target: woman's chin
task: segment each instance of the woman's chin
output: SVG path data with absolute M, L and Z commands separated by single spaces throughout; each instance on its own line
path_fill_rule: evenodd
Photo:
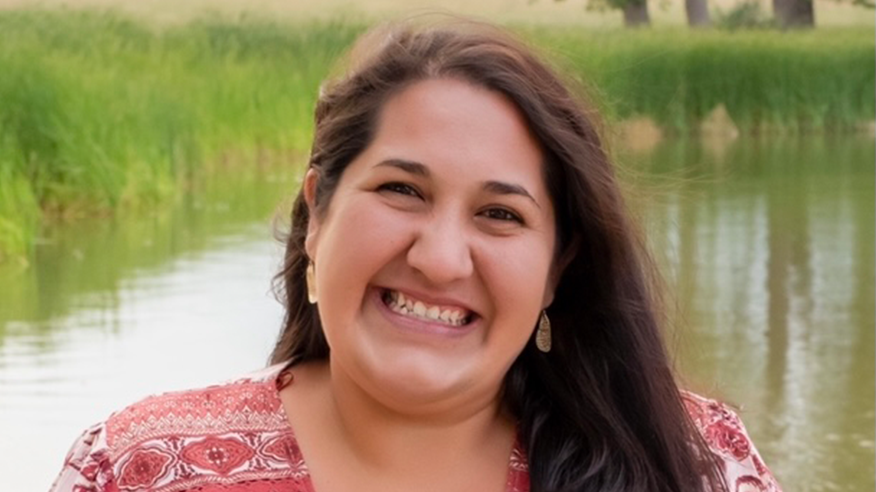
M 370 364 L 364 367 L 353 377 L 366 392 L 386 406 L 400 412 L 415 412 L 436 409 L 450 403 L 457 405 L 463 401 L 477 398 L 476 378 L 470 377 L 470 372 L 460 365 L 455 366 L 423 354 L 409 354 L 402 356 L 396 354 L 391 361 L 377 360 L 378 364 Z

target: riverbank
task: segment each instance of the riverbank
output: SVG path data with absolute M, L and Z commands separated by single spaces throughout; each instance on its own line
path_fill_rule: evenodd
M 0 258 L 27 258 L 47 217 L 72 217 L 160 207 L 206 176 L 254 165 L 302 165 L 301 152 L 306 152 L 312 131 L 312 108 L 320 82 L 364 25 L 320 20 L 305 24 L 212 18 L 160 27 L 107 12 L 14 10 L 0 13 L 0 117 Z M 526 27 L 517 29 L 558 60 L 559 65 L 594 89 L 597 104 L 610 122 L 647 117 L 667 133 L 686 134 L 697 131 L 708 116 L 722 106 L 740 133 L 849 132 L 874 119 L 874 44 L 871 28 L 819 29 L 807 32 L 733 32 L 677 30 L 589 31 L 567 28 Z

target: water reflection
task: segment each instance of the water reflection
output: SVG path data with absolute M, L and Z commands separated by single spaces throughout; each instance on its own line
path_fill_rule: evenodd
M 48 229 L 30 268 L 6 264 L 0 273 L 0 434 L 0 489 L 46 491 L 73 439 L 89 424 L 105 419 L 110 412 L 153 392 L 206 385 L 264 366 L 280 321 L 280 309 L 269 293 L 271 274 L 276 270 L 280 252 L 271 239 L 271 218 L 279 205 L 298 188 L 294 166 L 238 170 L 229 179 L 198 183 L 192 194 L 169 207 L 136 217 L 82 221 Z M 15 460 L 10 457 L 26 455 L 28 460 Z
M 766 459 L 788 490 L 872 490 L 874 486 L 874 247 L 874 141 L 845 138 L 722 142 L 669 142 L 644 155 L 620 155 L 630 181 L 635 181 L 634 207 L 641 215 L 672 294 L 673 346 L 680 368 L 694 389 L 745 405 L 741 413 Z M 297 186 L 295 172 L 252 171 L 201 186 L 177 205 L 142 218 L 91 221 L 50 228 L 31 268 L 0 268 L 0 436 L 0 455 L 31 455 L 25 464 L 0 459 L 0 476 L 17 490 L 45 490 L 76 432 L 110 412 L 151 392 L 207 384 L 263 365 L 282 315 L 267 291 L 280 256 L 268 220 L 277 204 Z
M 98 324 L 106 329 L 112 325 L 112 313 L 117 309 L 127 280 L 147 275 L 156 276 L 173 271 L 173 261 L 185 261 L 205 252 L 259 239 L 265 239 L 265 227 L 254 228 L 254 224 L 267 225 L 272 214 L 298 187 L 294 164 L 283 167 L 244 169 L 231 172 L 232 177 L 202 182 L 173 205 L 133 217 L 91 220 L 46 226 L 32 265 L 28 269 L 18 265 L 0 265 L 0 324 L 0 345 L 5 331 L 37 333 L 63 330 L 71 325 L 63 318 L 80 310 L 97 310 L 111 316 Z M 142 289 L 162 289 L 161 284 Z
M 745 405 L 742 412 L 752 434 L 788 490 L 871 490 L 874 485 L 873 440 L 874 368 L 874 148 L 872 140 L 810 139 L 739 143 L 717 152 L 698 146 L 672 145 L 659 148 L 652 155 L 627 157 L 635 166 L 653 172 L 645 188 L 657 189 L 658 206 L 646 206 L 644 215 L 656 252 L 666 266 L 667 279 L 674 292 L 676 322 L 682 325 L 686 336 L 677 347 L 680 367 L 695 387 Z

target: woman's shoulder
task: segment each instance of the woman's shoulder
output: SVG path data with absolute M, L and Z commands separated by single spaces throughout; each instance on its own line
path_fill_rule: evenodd
M 150 396 L 113 414 L 106 422 L 107 443 L 115 452 L 120 452 L 156 436 L 165 435 L 177 435 L 214 434 L 233 430 L 260 429 L 285 425 L 275 384 L 276 378 L 282 366 L 273 366 L 230 381 L 197 389 L 171 392 Z
M 721 465 L 723 473 L 730 491 L 735 492 L 780 492 L 781 488 L 757 451 L 737 413 L 724 403 L 689 392 L 682 391 L 682 400 L 697 429 Z
M 96 491 L 122 489 L 185 490 L 207 484 L 225 486 L 246 480 L 303 478 L 307 470 L 295 468 L 296 463 L 303 463 L 278 396 L 278 387 L 283 365 L 277 365 L 219 385 L 197 389 L 166 393 L 148 397 L 115 413 L 105 421 L 88 429 L 75 442 L 53 487 L 53 491 L 83 490 Z

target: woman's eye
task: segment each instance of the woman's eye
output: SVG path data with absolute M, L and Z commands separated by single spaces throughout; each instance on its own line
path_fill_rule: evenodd
M 391 182 L 382 185 L 377 189 L 380 191 L 387 191 L 391 192 L 415 197 L 419 197 L 420 193 L 413 187 L 407 184 L 399 182 Z
M 500 208 L 493 208 L 485 211 L 483 215 L 490 219 L 502 221 L 512 222 L 523 223 L 522 218 L 517 214 L 506 209 Z

